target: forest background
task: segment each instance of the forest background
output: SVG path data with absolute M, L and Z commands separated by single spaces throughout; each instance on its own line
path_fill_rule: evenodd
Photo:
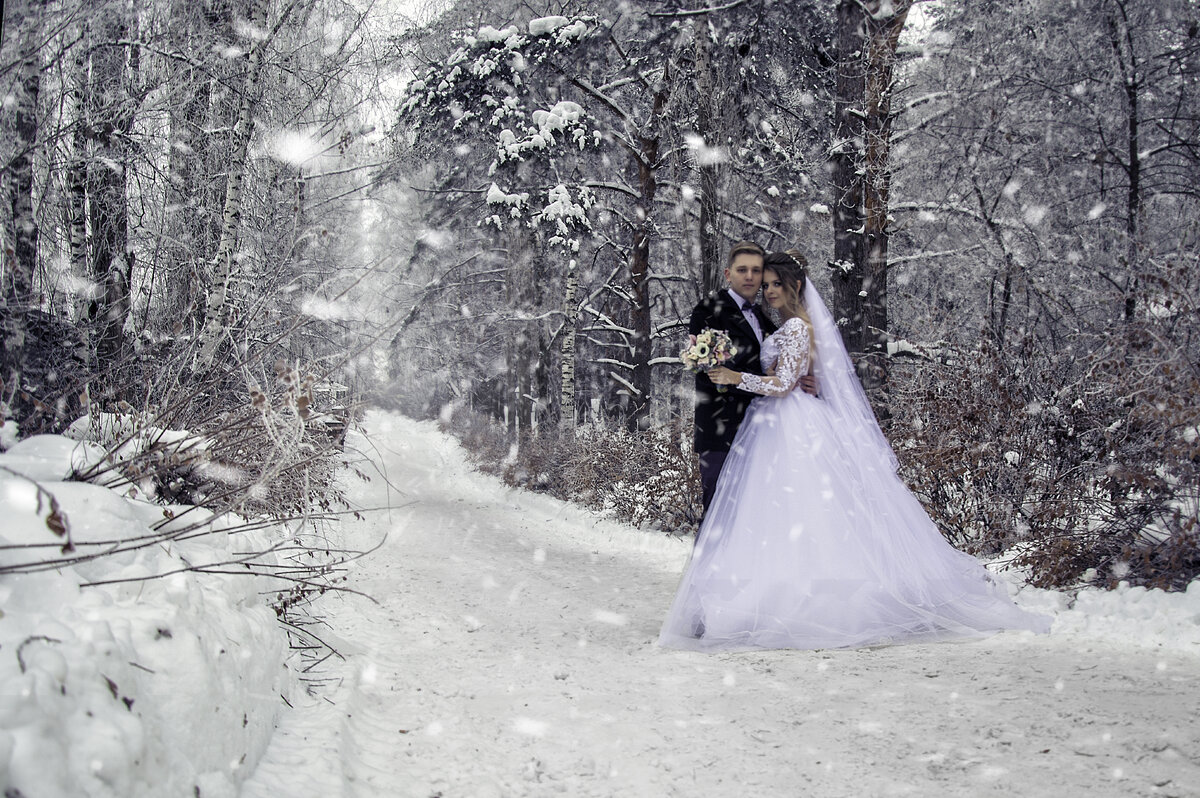
M 1191 0 L 977 0 L 481 3 L 470 0 L 421 9 L 375 0 L 10 0 L 3 5 L 2 276 L 1 445 L 89 417 L 114 457 L 77 478 L 122 482 L 149 499 L 282 519 L 343 509 L 332 483 L 345 426 L 366 403 L 442 420 L 487 468 L 518 484 L 680 534 L 695 530 L 699 489 L 690 447 L 692 379 L 677 362 L 692 305 L 719 284 L 729 243 L 749 237 L 770 250 L 799 248 L 837 318 L 909 484 L 953 544 L 978 554 L 1008 553 L 1040 585 L 1136 583 L 1179 590 L 1200 573 L 1200 268 L 1200 6 Z M 145 431 L 187 430 L 205 445 L 181 448 L 178 437 Z

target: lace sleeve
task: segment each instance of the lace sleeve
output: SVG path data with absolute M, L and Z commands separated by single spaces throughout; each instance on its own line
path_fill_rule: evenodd
M 770 396 L 783 396 L 791 392 L 801 377 L 809 370 L 810 332 L 808 325 L 799 319 L 791 319 L 775 334 L 780 353 L 774 376 L 763 377 L 747 373 L 742 373 L 738 387 L 749 392 Z

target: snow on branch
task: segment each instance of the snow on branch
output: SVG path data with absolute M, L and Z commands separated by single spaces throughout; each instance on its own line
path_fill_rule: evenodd
M 474 34 L 459 34 L 461 45 L 446 61 L 430 65 L 408 87 L 400 108 L 400 117 L 410 119 L 418 131 L 427 126 L 440 129 L 449 114 L 455 130 L 477 123 L 493 129 L 516 129 L 515 135 L 522 137 L 545 133 L 536 122 L 530 125 L 530 115 L 522 106 L 528 95 L 525 75 L 556 52 L 572 46 L 584 38 L 591 30 L 592 18 L 545 17 L 530 22 L 527 35 L 513 25 L 500 29 L 484 25 Z
M 750 217 L 724 207 L 723 206 L 722 211 L 725 215 L 737 220 L 742 223 L 751 227 L 778 237 L 782 240 L 788 240 L 788 235 L 782 231 L 772 226 Z
M 574 201 L 566 185 L 559 184 L 548 191 L 546 205 L 531 217 L 534 223 L 547 222 L 553 223 L 556 233 L 550 240 L 551 245 L 565 245 L 573 251 L 578 251 L 580 241 L 576 238 L 568 238 L 574 230 L 590 230 L 590 223 L 587 217 L 587 210 L 595 204 L 595 198 L 586 187 L 579 189 L 579 203 Z
M 651 12 L 647 15 L 653 17 L 686 17 L 703 15 L 730 10 L 737 7 L 745 4 L 748 0 L 733 0 L 722 5 L 698 9 L 661 12 Z
M 526 154 L 540 150 L 546 150 L 557 144 L 560 135 L 564 141 L 568 139 L 581 150 L 591 143 L 598 143 L 600 133 L 594 130 L 589 137 L 584 110 L 578 103 L 563 100 L 557 103 L 550 109 L 536 109 L 529 115 L 531 123 L 515 131 L 507 126 L 499 131 L 497 142 L 497 161 L 493 168 L 509 161 L 521 161 Z
M 628 371 L 633 371 L 635 367 L 633 364 L 611 358 L 596 358 L 589 361 L 596 364 L 611 365 L 619 367 Z
M 589 82 L 580 77 L 573 76 L 569 77 L 571 83 L 593 97 L 607 107 L 627 124 L 631 130 L 636 130 L 639 126 L 631 114 L 611 97 L 600 89 L 594 86 Z
M 487 204 L 492 205 L 506 205 L 511 206 L 511 215 L 515 217 L 519 216 L 522 208 L 528 203 L 529 197 L 529 192 L 523 192 L 516 194 L 511 194 L 507 193 L 500 188 L 493 182 L 487 192 L 486 197 Z
M 567 98 L 539 99 L 539 82 L 532 77 L 533 70 L 588 36 L 595 19 L 548 16 L 532 20 L 527 28 L 482 26 L 473 34 L 461 35 L 462 46 L 444 63 L 432 64 L 409 88 L 399 114 L 401 120 L 410 122 L 418 140 L 424 138 L 429 146 L 444 147 L 447 135 L 477 140 L 482 136 L 493 140 L 496 153 L 487 173 L 496 179 L 485 192 L 487 209 L 479 224 L 501 230 L 513 222 L 530 227 L 549 226 L 551 245 L 578 252 L 581 233 L 592 229 L 587 213 L 597 202 L 591 187 L 560 183 L 545 190 L 545 203 L 536 201 L 542 189 L 518 187 L 529 178 L 517 166 L 535 158 L 555 173 L 552 159 L 565 150 L 582 150 L 600 145 L 602 137 L 582 105 Z
M 586 181 L 584 185 L 589 188 L 602 189 L 615 192 L 637 199 L 641 196 L 633 189 L 627 185 L 623 184 L 599 181 Z
M 653 337 L 658 338 L 666 337 L 667 334 L 676 329 L 686 329 L 689 323 L 685 320 L 672 320 L 655 327 L 653 333 Z
M 609 374 L 613 379 L 615 381 L 622 385 L 631 395 L 636 397 L 641 395 L 641 392 L 633 386 L 633 384 L 615 372 L 610 371 Z
M 935 202 L 899 202 L 891 206 L 890 210 L 894 212 L 915 212 L 932 214 L 936 212 L 945 212 L 967 217 L 984 224 L 989 224 L 989 220 L 985 219 L 978 211 L 964 206 Z M 1011 229 L 1023 229 L 1021 225 L 1002 220 L 995 220 L 994 224 Z
M 582 309 L 591 314 L 599 321 L 604 322 L 604 325 L 600 327 L 592 327 L 588 329 L 598 329 L 612 332 L 616 332 L 630 336 L 634 335 L 634 330 L 619 324 L 601 311 L 590 305 L 586 305 Z

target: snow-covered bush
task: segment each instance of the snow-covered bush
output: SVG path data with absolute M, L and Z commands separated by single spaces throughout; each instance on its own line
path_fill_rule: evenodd
M 588 497 L 587 505 L 611 512 L 618 519 L 638 526 L 654 528 L 673 533 L 692 534 L 695 530 L 701 516 L 699 471 L 689 445 L 692 434 L 691 424 L 677 418 L 673 423 L 654 428 L 644 434 L 634 434 L 623 428 L 611 429 L 595 425 L 581 428 L 574 440 L 573 453 L 566 476 L 572 483 L 577 495 Z
M 518 446 L 498 423 L 462 409 L 443 419 L 443 429 L 458 437 L 481 471 L 501 476 L 508 484 L 548 494 L 608 513 L 618 521 L 678 534 L 693 534 L 701 515 L 699 471 L 690 449 L 691 425 L 680 420 L 637 435 L 622 427 L 610 428 L 594 424 L 581 427 L 572 433 L 547 428 Z

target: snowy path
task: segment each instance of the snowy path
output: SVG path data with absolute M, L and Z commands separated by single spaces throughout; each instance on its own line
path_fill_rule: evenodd
M 512 491 L 463 467 L 456 447 L 428 426 L 376 412 L 367 419 L 370 440 L 398 494 L 379 480 L 354 488 L 358 502 L 394 508 L 347 527 L 349 543 L 361 545 L 388 532 L 387 545 L 360 565 L 351 582 L 380 601 L 328 596 L 322 607 L 347 659 L 328 666 L 341 683 L 324 697 L 303 699 L 285 716 L 261 765 L 243 789 L 243 798 L 543 796 L 1056 796 L 1200 796 L 1200 659 L 1185 653 L 1146 650 L 1059 632 L 1043 638 L 1011 633 L 980 642 L 832 652 L 774 652 L 710 655 L 660 650 L 652 644 L 687 554 L 687 543 L 602 521 L 553 499 Z

